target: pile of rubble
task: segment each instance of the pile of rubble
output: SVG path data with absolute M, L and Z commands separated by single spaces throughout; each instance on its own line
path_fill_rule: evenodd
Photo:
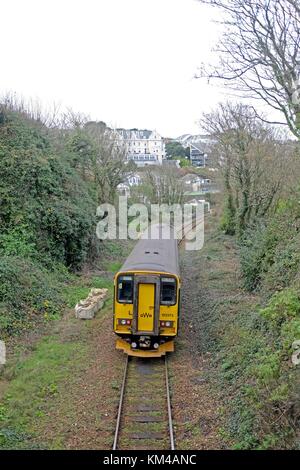
M 100 289 L 92 288 L 87 298 L 78 302 L 75 307 L 75 314 L 76 318 L 85 319 L 90 319 L 94 318 L 95 314 L 103 307 L 107 293 L 108 289 L 104 288 Z

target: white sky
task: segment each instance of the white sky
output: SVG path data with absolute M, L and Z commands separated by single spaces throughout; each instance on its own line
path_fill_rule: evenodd
M 203 111 L 208 111 L 217 103 L 226 97 L 215 87 L 193 77 L 202 61 L 209 62 L 211 55 L 211 50 L 218 38 L 217 26 L 209 21 L 215 11 L 201 5 L 195 0 L 0 0 L 1 29 L 0 82 L 0 93 L 13 91 L 27 98 L 39 98 L 45 106 L 54 102 L 88 114 L 94 119 L 102 120 L 113 126 L 157 129 L 162 135 L 175 137 L 184 133 L 199 133 L 199 128 L 196 123 Z

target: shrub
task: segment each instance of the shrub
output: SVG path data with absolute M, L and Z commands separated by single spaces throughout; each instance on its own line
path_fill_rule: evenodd
M 30 260 L 14 256 L 3 256 L 0 260 L 0 335 L 1 337 L 13 334 L 30 327 L 33 322 L 50 318 L 59 314 L 62 304 L 62 298 L 55 277 L 50 274 L 43 268 Z
M 253 290 L 262 286 L 271 291 L 287 286 L 292 280 L 299 270 L 300 262 L 299 246 L 300 244 L 299 226 L 300 216 L 299 212 L 300 206 L 296 198 L 287 204 L 281 203 L 276 213 L 263 220 L 258 220 L 250 227 L 246 230 L 240 243 L 240 248 L 241 268 L 244 280 L 245 287 L 249 290 Z
M 300 299 L 298 294 L 295 290 L 291 289 L 287 289 L 283 291 L 275 293 L 270 300 L 269 305 L 265 308 L 260 310 L 260 314 L 264 317 L 272 322 L 276 326 L 281 325 L 285 321 L 292 319 L 296 317 L 300 317 Z
M 9 255 L 25 257 L 32 257 L 36 252 L 36 245 L 32 240 L 34 239 L 34 235 L 32 234 L 28 225 L 22 224 L 12 229 L 8 232 L 0 234 L 0 255 Z
M 73 268 L 77 267 L 81 264 L 92 249 L 96 222 L 95 217 L 95 204 L 92 193 L 87 182 L 82 179 L 77 171 L 70 164 L 71 159 L 64 145 L 58 154 L 54 144 L 43 126 L 32 121 L 22 115 L 7 112 L 5 121 L 0 124 L 0 171 L 2 177 L 0 183 L 0 220 L 2 227 L 2 233 L 0 237 L 0 249 L 2 253 L 25 256 L 32 256 L 35 247 L 40 256 L 40 261 L 45 257 L 54 258 Z

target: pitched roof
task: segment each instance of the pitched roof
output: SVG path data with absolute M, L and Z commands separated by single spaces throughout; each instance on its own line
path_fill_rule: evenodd
M 137 129 L 120 129 L 120 128 L 116 130 L 125 140 L 135 139 L 139 139 L 141 140 L 145 139 L 149 139 L 153 131 L 145 129 L 141 130 Z

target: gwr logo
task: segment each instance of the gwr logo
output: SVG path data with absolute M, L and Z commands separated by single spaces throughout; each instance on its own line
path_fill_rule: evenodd
M 140 314 L 140 317 L 145 318 L 152 318 L 152 314 L 148 312 L 144 312 Z

